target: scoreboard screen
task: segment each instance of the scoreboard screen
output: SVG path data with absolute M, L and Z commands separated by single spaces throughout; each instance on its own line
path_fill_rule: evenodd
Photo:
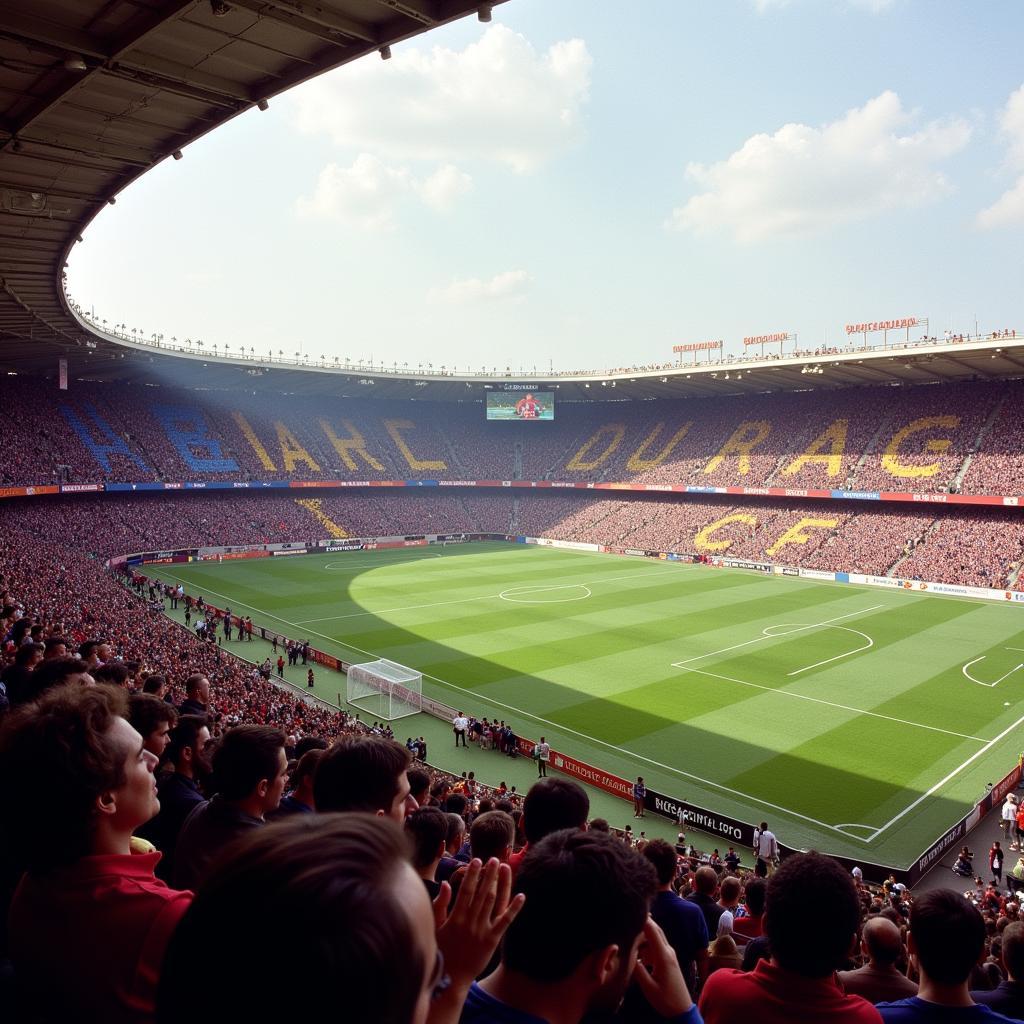
M 553 392 L 539 392 L 523 390 L 516 391 L 488 392 L 486 398 L 486 420 L 491 421 L 552 421 L 554 417 L 554 409 L 555 397 Z

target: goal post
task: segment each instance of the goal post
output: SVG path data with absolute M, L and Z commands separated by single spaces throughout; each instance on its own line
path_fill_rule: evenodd
M 390 721 L 419 713 L 422 709 L 422 673 L 386 659 L 380 659 L 376 661 L 348 666 L 346 701 L 364 713 L 382 720 Z

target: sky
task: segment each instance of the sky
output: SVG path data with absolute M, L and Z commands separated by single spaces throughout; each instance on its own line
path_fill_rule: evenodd
M 148 173 L 101 213 L 72 253 L 68 288 L 76 301 L 110 323 L 236 350 L 466 369 L 601 369 L 671 361 L 674 344 L 723 339 L 726 352 L 740 353 L 744 336 L 789 331 L 803 347 L 843 343 L 845 323 L 927 317 L 931 334 L 1024 327 L 1024 62 L 1024 3 L 1003 0 L 508 0 L 486 25 L 472 17 L 393 47 L 389 62 L 372 55 L 276 98 L 267 112 L 248 111 Z

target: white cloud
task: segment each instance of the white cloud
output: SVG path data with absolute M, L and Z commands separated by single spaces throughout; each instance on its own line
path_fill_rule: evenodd
M 457 198 L 470 190 L 472 186 L 472 178 L 450 163 L 441 167 L 417 187 L 418 192 L 425 203 L 435 209 L 442 211 L 450 210 Z
M 1024 172 L 1024 84 L 1009 97 L 1000 119 L 1000 131 L 1007 143 L 1008 149 L 1005 164 L 1011 171 Z M 1002 195 L 995 203 L 978 213 L 977 222 L 980 227 L 988 229 L 1024 222 L 1024 173 L 1020 173 L 1015 184 Z
M 501 25 L 493 25 L 475 42 L 460 51 L 436 47 L 428 51 L 399 48 L 388 62 L 367 58 L 307 84 L 295 92 L 296 122 L 303 132 L 328 135 L 337 144 L 378 153 L 394 159 L 464 162 L 468 159 L 484 159 L 504 164 L 519 172 L 531 171 L 578 139 L 582 128 L 582 108 L 588 96 L 592 60 L 582 39 L 557 42 L 540 55 L 524 37 Z
M 702 190 L 673 212 L 667 226 L 701 233 L 719 230 L 731 231 L 739 241 L 748 242 L 774 237 L 811 234 L 894 210 L 933 202 L 952 190 L 938 163 L 963 148 L 970 138 L 971 127 L 961 119 L 933 122 L 916 131 L 908 131 L 914 116 L 903 109 L 897 94 L 887 91 L 821 128 L 789 123 L 772 134 L 755 134 L 725 160 L 712 164 L 689 163 L 686 176 Z
M 438 211 L 450 210 L 455 198 L 471 189 L 472 179 L 453 165 L 442 166 L 424 180 L 418 180 L 408 168 L 389 166 L 372 154 L 360 153 L 349 167 L 331 163 L 320 172 L 312 197 L 301 197 L 296 204 L 297 215 L 306 219 L 329 219 L 368 231 L 394 230 L 398 204 L 409 197 L 417 197 L 427 205 Z
M 531 281 L 530 275 L 524 270 L 513 270 L 500 273 L 487 280 L 476 278 L 457 280 L 442 288 L 431 289 L 427 296 L 433 302 L 450 305 L 469 305 L 491 300 L 513 300 L 522 298 Z

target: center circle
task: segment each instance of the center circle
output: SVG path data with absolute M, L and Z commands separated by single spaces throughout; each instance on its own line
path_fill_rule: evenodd
M 588 599 L 593 595 L 589 587 L 581 584 L 555 586 L 532 586 L 511 588 L 500 593 L 498 597 L 512 603 L 533 604 L 568 603 Z M 550 594 L 555 595 L 549 598 L 529 599 L 535 595 Z

